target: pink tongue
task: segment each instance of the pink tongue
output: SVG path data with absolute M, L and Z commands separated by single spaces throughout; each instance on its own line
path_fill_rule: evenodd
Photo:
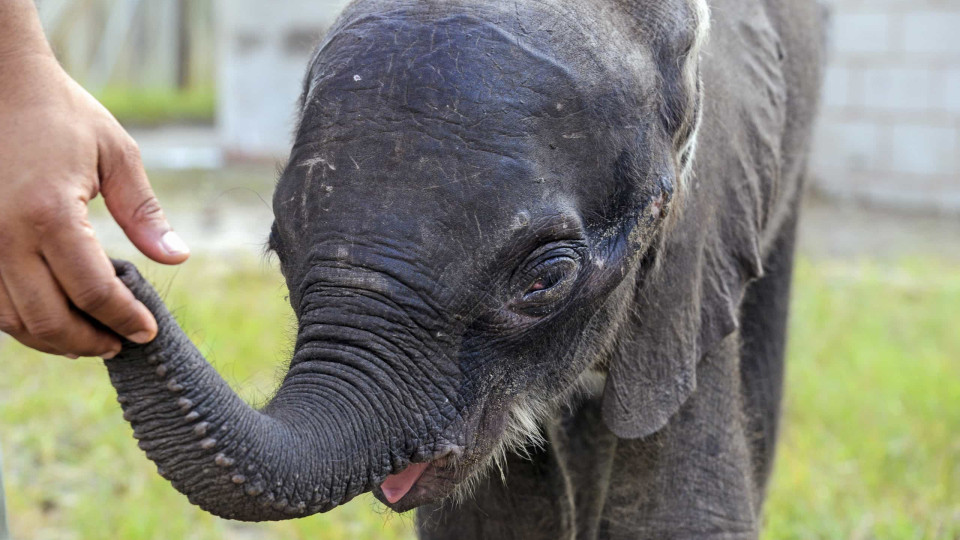
M 400 473 L 388 476 L 381 485 L 381 489 L 388 502 L 392 504 L 397 502 L 407 494 L 423 473 L 430 463 L 417 463 L 409 466 Z

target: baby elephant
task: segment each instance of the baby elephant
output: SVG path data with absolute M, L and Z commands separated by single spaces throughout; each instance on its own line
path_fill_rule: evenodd
M 345 11 L 312 57 L 303 87 L 296 140 L 276 191 L 270 246 L 277 253 L 300 327 L 292 360 L 276 396 L 259 412 L 243 402 L 196 351 L 151 289 L 128 264 L 117 263 L 118 275 L 159 318 L 160 336 L 146 347 L 130 343 L 107 367 L 140 446 L 166 479 L 198 506 L 225 518 L 254 521 L 288 519 L 328 511 L 369 490 L 396 512 L 421 507 L 416 524 L 422 538 L 564 539 L 625 538 L 756 538 L 776 437 L 794 237 L 820 75 L 820 10 L 812 0 L 676 0 L 357 0 Z

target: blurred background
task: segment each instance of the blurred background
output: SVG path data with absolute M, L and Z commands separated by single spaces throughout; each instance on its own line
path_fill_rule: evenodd
M 954 0 L 831 0 L 830 55 L 803 219 L 793 303 L 783 431 L 765 513 L 765 539 L 960 539 L 960 189 L 960 3 Z M 138 256 L 98 201 L 91 210 L 98 233 L 112 255 L 133 259 L 160 288 L 196 342 L 243 397 L 262 404 L 274 389 L 293 340 L 293 320 L 276 264 L 262 253 L 272 216 L 270 202 L 277 169 L 289 148 L 300 81 L 313 46 L 346 2 L 337 0 L 43 0 L 38 3 L 48 36 L 64 67 L 116 115 L 139 142 L 150 176 L 172 222 L 194 249 L 192 261 L 178 269 L 161 268 Z M 103 367 L 93 360 L 74 362 L 30 352 L 0 335 L 4 376 L 0 383 L 0 432 L 13 533 L 16 539 L 161 539 L 412 538 L 412 515 L 389 515 L 368 496 L 326 515 L 286 523 L 250 525 L 222 521 L 198 511 L 163 481 L 138 449 L 121 415 Z

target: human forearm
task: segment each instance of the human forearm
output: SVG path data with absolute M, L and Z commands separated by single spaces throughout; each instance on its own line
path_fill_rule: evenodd
M 40 55 L 52 57 L 52 52 L 44 35 L 37 10 L 33 0 L 0 0 L 0 71 L 4 64 L 8 64 L 12 61 L 16 62 L 25 57 Z

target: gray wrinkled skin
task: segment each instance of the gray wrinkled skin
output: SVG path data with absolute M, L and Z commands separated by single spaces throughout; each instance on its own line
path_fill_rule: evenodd
M 300 327 L 293 360 L 276 396 L 259 412 L 242 403 L 189 342 L 153 291 L 126 263 L 117 263 L 118 275 L 157 314 L 161 335 L 149 346 L 130 345 L 106 366 L 140 445 L 172 484 L 198 505 L 219 516 L 252 521 L 287 519 L 330 510 L 369 490 L 397 512 L 419 507 L 417 525 L 421 538 L 756 538 L 776 438 L 794 235 L 820 75 L 820 13 L 814 2 L 801 0 L 715 0 L 708 11 L 701 0 L 528 0 L 515 2 L 358 0 L 348 8 L 318 48 L 305 77 L 296 142 L 276 188 L 271 246 L 279 258 Z M 412 464 L 430 464 L 408 495 L 391 503 L 378 486 Z

